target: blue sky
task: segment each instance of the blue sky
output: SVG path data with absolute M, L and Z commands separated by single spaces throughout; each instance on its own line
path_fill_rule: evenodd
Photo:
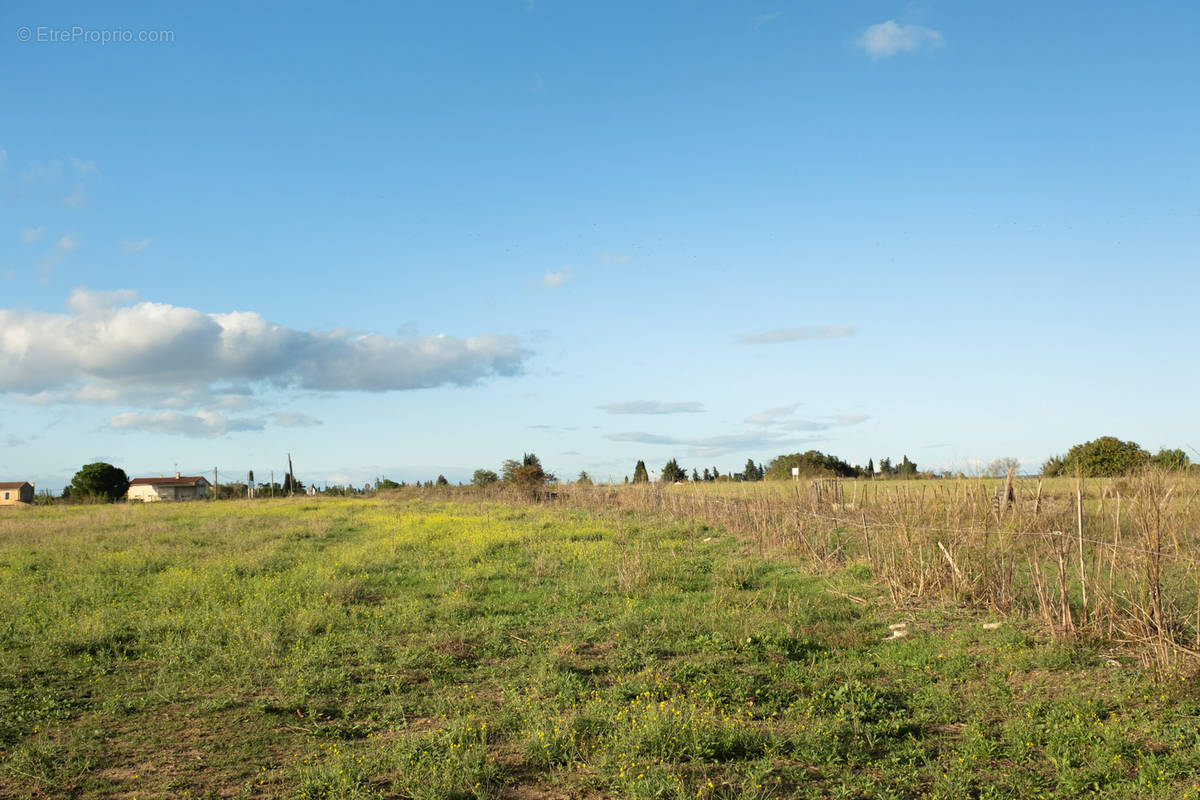
M 5 3 L 0 16 L 0 476 L 58 489 L 82 463 L 106 459 L 134 474 L 281 472 L 290 451 L 304 481 L 469 479 L 471 472 L 532 450 L 558 475 L 622 479 L 639 459 L 729 470 L 814 447 L 858 463 L 906 454 L 924 468 L 972 470 L 996 457 L 1019 457 L 1029 468 L 1081 441 L 1112 434 L 1150 447 L 1200 445 L 1196 421 L 1200 227 L 1199 9 L 1193 4 L 785 2 L 568 3 L 518 1 L 311 8 L 291 4 L 125 5 Z

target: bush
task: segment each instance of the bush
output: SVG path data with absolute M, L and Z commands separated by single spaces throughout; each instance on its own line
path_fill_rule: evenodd
M 1150 454 L 1133 441 L 1123 441 L 1111 436 L 1105 436 L 1072 447 L 1065 456 L 1054 456 L 1043 465 L 1042 474 L 1047 477 L 1079 474 L 1083 477 L 1117 477 L 1141 469 L 1151 463 Z

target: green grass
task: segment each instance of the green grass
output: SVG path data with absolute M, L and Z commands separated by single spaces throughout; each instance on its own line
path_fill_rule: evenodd
M 1043 641 L 1019 622 L 984 631 L 985 617 L 948 607 L 892 611 L 866 564 L 853 563 L 832 574 L 810 574 L 782 560 L 765 561 L 719 530 L 563 509 L 378 499 L 55 508 L 0 515 L 0 797 L 602 798 L 907 797 L 1200 797 L 1200 700 L 1185 674 L 1156 682 L 1085 645 Z M 909 637 L 885 641 L 889 622 L 909 621 Z

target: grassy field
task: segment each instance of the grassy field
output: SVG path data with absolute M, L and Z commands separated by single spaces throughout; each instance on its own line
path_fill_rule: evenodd
M 1039 622 L 1048 635 L 1117 642 L 1161 674 L 1200 660 L 1200 475 L 1150 471 L 1120 479 L 1057 479 L 897 481 L 802 481 L 565 488 L 565 497 L 573 504 L 602 513 L 618 507 L 640 514 L 698 521 L 735 533 L 763 555 L 782 556 L 811 570 L 826 571 L 855 560 L 864 562 L 887 587 L 895 605 L 952 602 Z
M 943 798 L 1200 797 L 1200 701 L 1190 673 L 1168 668 L 1156 677 L 1083 638 L 1047 639 L 1036 621 L 991 616 L 952 601 L 895 606 L 878 558 L 821 559 L 820 568 L 684 515 L 424 500 L 378 499 L 44 508 L 0 514 L 0 797 L 553 798 L 939 797 Z

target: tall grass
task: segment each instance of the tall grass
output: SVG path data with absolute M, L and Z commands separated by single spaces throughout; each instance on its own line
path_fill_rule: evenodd
M 650 516 L 664 515 L 727 530 L 752 543 L 762 556 L 785 558 L 820 568 L 837 569 L 852 561 L 864 563 L 887 587 L 894 604 L 901 606 L 937 599 L 1038 620 L 1055 636 L 1105 639 L 1136 651 L 1147 665 L 1159 671 L 1200 656 L 1200 504 L 1195 502 L 1200 489 L 1195 479 L 1156 470 L 1122 480 L 1034 479 L 930 481 L 817 481 L 588 487 L 571 485 L 558 494 L 563 501 L 612 513 L 629 511 Z

